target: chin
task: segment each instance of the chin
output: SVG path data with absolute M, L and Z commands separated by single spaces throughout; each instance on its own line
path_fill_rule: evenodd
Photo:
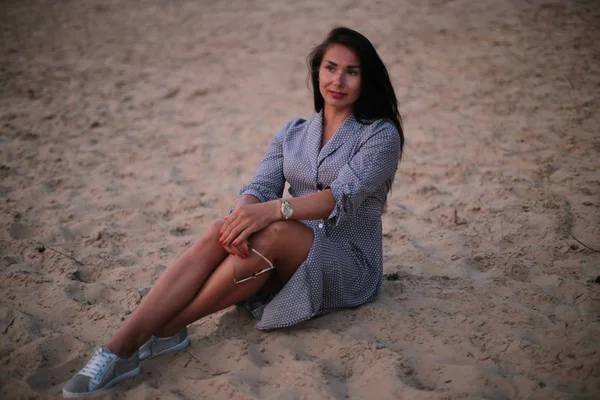
M 327 102 L 330 107 L 341 110 L 343 109 L 347 109 L 352 107 L 352 104 L 348 104 L 347 102 L 343 102 L 335 101 L 336 100 Z

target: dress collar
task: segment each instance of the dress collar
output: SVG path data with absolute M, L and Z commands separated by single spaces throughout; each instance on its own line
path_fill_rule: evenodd
M 335 132 L 332 138 L 321 149 L 321 145 L 323 130 L 323 110 L 321 110 L 313 119 L 308 129 L 309 129 L 308 134 L 309 144 L 312 154 L 317 154 L 317 166 L 319 166 L 323 160 L 334 152 L 354 134 L 356 134 L 358 121 L 357 122 L 353 114 L 350 114 L 340 125 Z

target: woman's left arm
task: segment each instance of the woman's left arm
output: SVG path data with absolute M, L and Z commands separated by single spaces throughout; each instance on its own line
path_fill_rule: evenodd
M 365 199 L 377 191 L 388 181 L 393 178 L 398 168 L 401 146 L 400 136 L 396 128 L 388 121 L 382 123 L 373 129 L 373 133 L 362 142 L 359 150 L 348 163 L 341 168 L 337 177 L 329 187 L 335 200 L 335 206 L 326 219 L 334 221 L 336 225 L 347 219 L 353 218 Z
M 273 222 L 283 219 L 281 211 L 281 200 L 277 199 L 261 203 L 241 205 L 236 207 L 235 211 L 231 214 L 224 217 L 227 222 L 223 228 L 222 239 L 225 245 L 231 244 L 236 245 L 243 242 L 253 233 L 260 231 Z M 335 205 L 334 197 L 331 190 L 326 190 L 288 199 L 294 209 L 294 211 L 291 219 L 302 220 L 313 220 L 325 218 L 331 213 Z

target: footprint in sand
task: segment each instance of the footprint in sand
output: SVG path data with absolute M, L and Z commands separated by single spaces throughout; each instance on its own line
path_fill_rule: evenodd
M 9 229 L 9 233 L 11 237 L 16 240 L 28 239 L 35 235 L 35 230 L 30 227 L 18 222 L 13 222 Z
M 65 382 L 67 382 L 81 367 L 84 364 L 88 357 L 81 356 L 51 368 L 42 368 L 38 369 L 31 375 L 26 380 L 28 386 L 35 392 L 47 394 L 58 394 L 60 393 Z
M 111 293 L 111 291 L 104 284 L 98 283 L 89 283 L 74 281 L 67 283 L 64 287 L 64 292 L 67 298 L 76 302 L 91 305 L 100 303 L 104 303 Z

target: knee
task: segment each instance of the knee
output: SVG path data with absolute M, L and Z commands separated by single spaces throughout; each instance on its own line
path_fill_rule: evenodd
M 282 237 L 286 233 L 289 222 L 283 221 L 275 221 L 259 232 L 260 235 L 265 237 L 270 240 L 274 241 Z
M 273 248 L 278 246 L 280 241 L 286 233 L 286 221 L 277 221 L 270 224 L 265 228 L 252 236 L 251 241 L 252 245 L 259 247 L 265 250 Z
M 194 243 L 193 248 L 202 248 L 207 242 L 211 242 L 216 240 L 218 241 L 219 232 L 224 224 L 224 220 L 220 218 L 213 221 L 206 229 L 198 240 Z
M 225 222 L 222 218 L 220 218 L 211 222 L 211 223 L 204 232 L 202 236 L 202 238 L 206 238 L 210 240 L 215 239 L 213 238 L 218 238 L 219 234 L 219 233 Z
M 222 218 L 218 218 L 218 219 L 213 220 L 209 226 L 206 231 L 206 233 L 218 234 L 220 230 L 223 226 L 225 222 L 226 221 Z

